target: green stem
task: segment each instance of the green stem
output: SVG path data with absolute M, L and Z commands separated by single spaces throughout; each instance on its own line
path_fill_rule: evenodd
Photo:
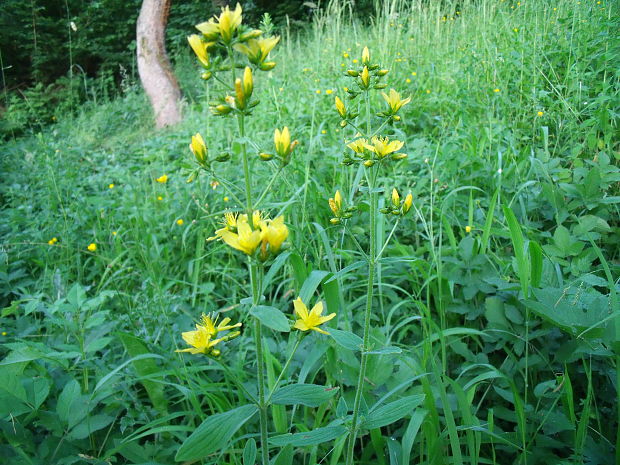
M 267 406 L 265 402 L 265 381 L 264 364 L 263 343 L 261 329 L 261 324 L 257 317 L 254 320 L 254 336 L 257 358 L 258 405 L 259 411 L 261 448 L 262 465 L 269 465 L 268 439 L 267 422 Z M 251 277 L 253 306 L 258 305 L 260 297 L 258 277 L 258 268 L 256 263 L 250 261 L 250 273 Z
M 370 323 L 373 295 L 376 260 L 376 217 L 378 201 L 374 188 L 377 175 L 371 172 L 369 176 L 367 172 L 368 187 L 370 195 L 370 238 L 368 258 L 369 268 L 368 272 L 367 295 L 364 319 L 363 342 L 360 367 L 354 402 L 351 429 L 348 442 L 346 461 L 346 465 L 353 465 L 356 435 L 359 427 L 358 423 L 359 411 L 364 387 L 369 345 Z M 367 121 L 366 122 L 366 134 L 371 134 L 371 128 L 370 97 L 367 91 L 365 100 Z
M 253 229 L 254 228 L 253 219 L 253 209 L 251 187 L 251 178 L 249 168 L 249 162 L 245 143 L 243 140 L 241 144 L 242 152 L 243 167 L 246 196 L 246 212 L 248 216 L 248 221 Z M 245 138 L 245 120 L 244 122 L 245 115 L 239 114 L 237 118 L 238 125 L 241 138 Z
M 298 332 L 297 340 L 293 349 L 279 375 L 273 386 L 271 391 L 265 402 L 266 406 L 268 406 L 273 395 L 277 388 L 279 383 L 284 375 L 289 366 L 291 361 L 297 350 L 301 342 L 302 338 L 302 333 Z
M 264 198 L 266 194 L 270 191 L 272 186 L 275 181 L 279 176 L 282 170 L 281 166 L 277 171 L 276 171 L 260 196 L 257 201 L 255 207 L 258 208 L 258 207 Z

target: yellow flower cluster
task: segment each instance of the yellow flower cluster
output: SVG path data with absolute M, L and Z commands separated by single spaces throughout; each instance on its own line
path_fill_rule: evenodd
M 226 213 L 224 220 L 224 227 L 215 231 L 215 236 L 208 238 L 208 240 L 216 240 L 220 239 L 233 248 L 251 256 L 260 248 L 259 257 L 262 260 L 266 260 L 271 255 L 276 255 L 280 252 L 282 245 L 289 235 L 289 231 L 284 222 L 284 216 L 280 216 L 272 220 L 262 215 L 260 211 L 256 211 L 253 213 L 251 225 L 246 214 L 238 215 L 234 213 Z
M 176 352 L 188 352 L 192 354 L 197 354 L 201 353 L 213 356 L 220 356 L 220 350 L 215 348 L 217 344 L 234 338 L 240 335 L 240 331 L 236 331 L 230 332 L 222 337 L 215 339 L 218 333 L 241 327 L 241 323 L 229 325 L 231 318 L 224 318 L 216 327 L 217 317 L 214 319 L 209 315 L 202 314 L 200 323 L 195 325 L 196 331 L 182 332 L 182 337 L 187 344 L 191 346 L 190 348 L 176 350 Z
M 274 132 L 274 139 L 275 153 L 283 166 L 286 166 L 290 161 L 292 152 L 299 143 L 297 140 L 291 141 L 290 131 L 288 127 L 285 127 L 281 130 L 276 128 Z M 263 152 L 259 154 L 261 160 L 266 161 L 272 160 L 274 156 L 272 154 Z
M 363 162 L 364 166 L 369 167 L 373 166 L 377 162 L 381 162 L 389 156 L 391 160 L 400 160 L 406 158 L 406 154 L 397 152 L 403 147 L 404 143 L 398 140 L 391 140 L 387 137 L 373 136 L 370 141 L 364 138 L 358 138 L 346 145 L 353 151 L 354 156 Z M 342 163 L 350 164 L 354 161 L 349 155 L 346 155 Z
M 187 39 L 199 62 L 205 70 L 202 75 L 202 79 L 209 80 L 215 72 L 228 69 L 217 57 L 212 60 L 209 53 L 211 49 L 219 50 L 226 49 L 230 50 L 231 45 L 237 51 L 246 56 L 249 62 L 258 69 L 268 71 L 275 67 L 275 61 L 266 61 L 270 52 L 279 41 L 279 37 L 262 37 L 262 30 L 252 29 L 242 24 L 242 8 L 238 2 L 233 11 L 227 6 L 223 8 L 220 15 L 195 26 L 202 35 L 195 34 L 191 35 Z
M 398 216 L 403 216 L 407 214 L 410 210 L 412 206 L 413 197 L 411 192 L 408 193 L 404 200 L 401 197 L 396 188 L 393 188 L 391 196 L 391 201 L 389 205 L 381 209 L 380 212 L 386 214 L 390 214 Z
M 330 223 L 335 225 L 340 224 L 342 219 L 348 219 L 352 217 L 352 213 L 358 208 L 354 206 L 343 208 L 342 196 L 339 190 L 337 190 L 333 198 L 328 199 L 328 204 L 330 209 L 334 215 L 334 217 L 330 219 Z

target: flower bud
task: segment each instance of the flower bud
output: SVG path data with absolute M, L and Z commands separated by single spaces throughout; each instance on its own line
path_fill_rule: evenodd
M 239 36 L 239 41 L 244 42 L 248 40 L 257 38 L 258 37 L 262 34 L 262 31 L 258 29 L 254 29 L 246 32 L 245 32 Z
M 393 190 L 391 196 L 391 200 L 394 207 L 399 207 L 400 205 L 400 196 L 396 188 L 393 188 Z
M 265 62 L 260 65 L 260 69 L 263 71 L 269 71 L 273 69 L 276 65 L 276 63 L 274 62 Z
M 391 155 L 391 159 L 396 161 L 401 160 L 407 158 L 408 155 L 407 154 L 399 153 L 394 153 Z
M 199 164 L 203 164 L 206 162 L 207 154 L 207 148 L 205 143 L 202 137 L 198 132 L 192 138 L 189 146 L 196 159 Z
M 259 156 L 262 161 L 268 161 L 272 159 L 273 159 L 273 154 L 265 153 L 266 152 L 263 152 L 259 153 Z
M 409 192 L 406 197 L 403 203 L 403 214 L 406 214 L 411 209 L 412 203 L 412 194 L 413 193 Z
M 366 47 L 368 46 L 364 47 L 362 54 L 362 63 L 365 65 L 369 65 L 370 63 L 370 55 L 368 47 Z
M 202 73 L 201 78 L 206 81 L 207 81 L 212 77 L 213 73 L 211 71 L 207 71 L 207 72 Z
M 382 77 L 388 74 L 389 72 L 389 70 L 387 69 L 382 69 L 376 72 L 377 76 Z
M 383 89 L 387 87 L 387 84 L 385 83 L 379 83 L 374 86 L 375 89 Z
M 367 167 L 371 167 L 376 163 L 372 160 L 367 160 L 362 164 L 365 164 L 363 165 Z
M 347 74 L 352 77 L 357 77 L 359 76 L 359 72 L 355 70 L 347 70 Z
M 342 119 L 346 118 L 346 109 L 344 104 L 341 99 L 337 96 L 335 98 L 335 105 L 338 112 Z
M 333 225 L 337 225 L 341 223 L 341 220 L 338 218 L 332 218 L 331 217 L 330 222 Z
M 366 89 L 369 87 L 370 83 L 370 77 L 368 69 L 367 65 L 366 67 L 365 65 L 362 71 L 359 76 L 360 76 L 360 78 L 361 86 Z
M 346 120 L 342 120 L 340 123 L 340 126 L 343 128 L 347 126 L 348 122 Z

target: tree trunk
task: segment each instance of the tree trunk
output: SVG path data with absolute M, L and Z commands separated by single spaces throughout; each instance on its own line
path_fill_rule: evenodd
M 137 22 L 137 59 L 139 75 L 144 89 L 150 101 L 154 111 L 157 128 L 175 124 L 181 120 L 180 101 L 181 94 L 177 80 L 172 71 L 171 65 L 165 49 L 165 30 L 170 8 L 171 0 L 143 0 L 140 13 Z

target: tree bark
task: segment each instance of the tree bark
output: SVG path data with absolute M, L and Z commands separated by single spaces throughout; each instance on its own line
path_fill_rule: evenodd
M 181 119 L 180 102 L 181 94 L 177 80 L 173 73 L 170 61 L 167 55 L 165 47 L 165 29 L 168 18 L 171 0 L 143 0 L 140 13 L 137 22 L 137 61 L 140 78 L 144 89 L 152 105 L 155 115 L 156 127 L 160 128 L 178 123 Z

